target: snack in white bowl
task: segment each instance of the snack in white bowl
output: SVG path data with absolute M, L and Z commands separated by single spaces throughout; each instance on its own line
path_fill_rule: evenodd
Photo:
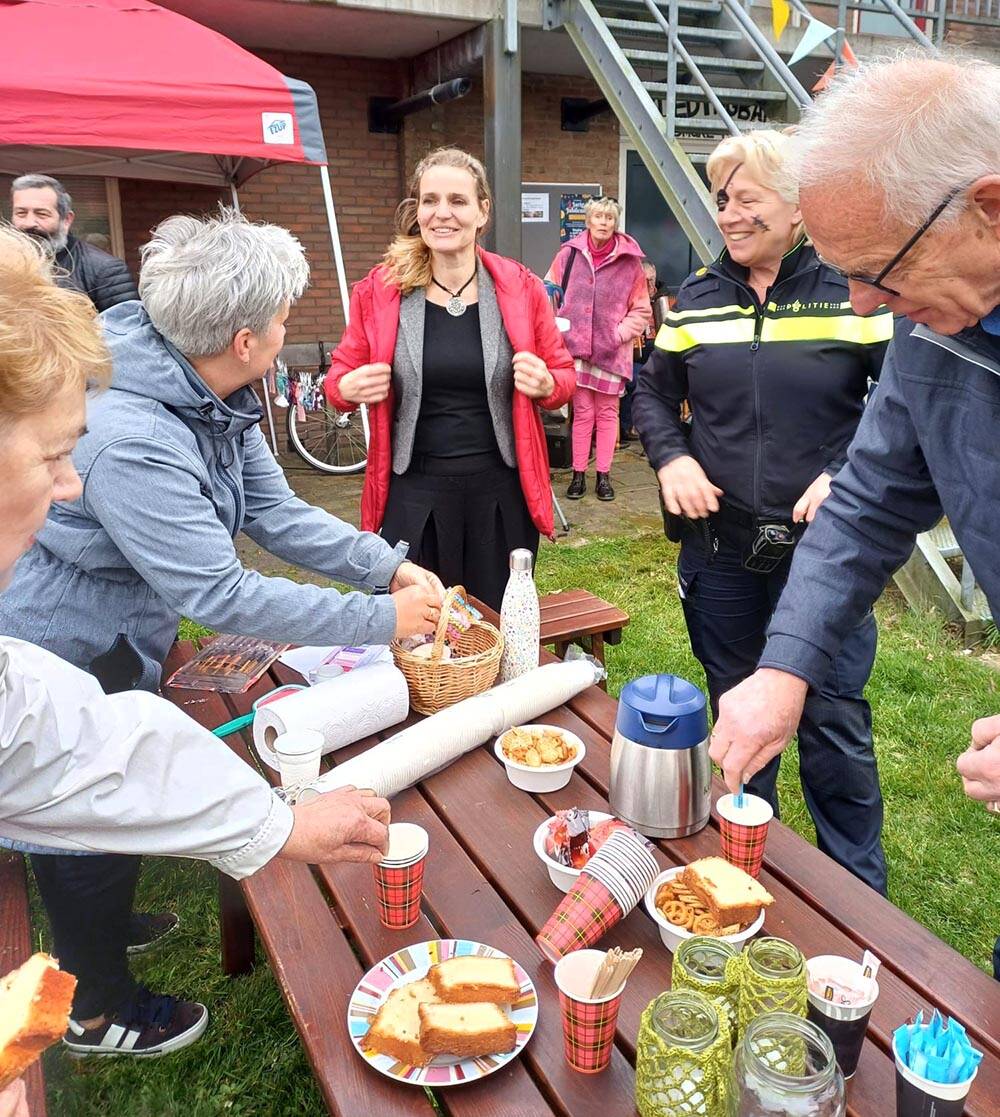
M 541 823 L 533 835 L 533 847 L 536 855 L 546 868 L 553 885 L 566 893 L 575 884 L 580 872 L 590 858 L 615 829 L 628 826 L 605 812 L 572 808 L 557 813 Z M 582 825 L 583 841 L 578 841 L 578 833 Z
M 508 778 L 515 787 L 530 792 L 549 792 L 559 790 L 568 784 L 574 767 L 582 760 L 586 752 L 585 744 L 576 734 L 553 725 L 534 724 L 514 727 L 499 736 L 493 750 L 505 766 Z
M 745 906 L 750 902 L 740 883 L 737 895 L 730 895 L 728 888 L 720 889 L 718 896 L 708 896 L 717 905 L 720 900 L 724 919 L 731 909 L 728 905 L 735 902 L 743 909 L 737 913 L 748 917 L 729 924 L 720 923 L 716 913 L 707 904 L 703 888 L 693 889 L 688 882 L 691 878 L 698 879 L 697 868 L 701 862 L 695 862 L 690 866 L 681 866 L 663 871 L 654 880 L 644 896 L 646 910 L 657 924 L 663 944 L 672 952 L 686 939 L 698 935 L 707 935 L 718 938 L 741 951 L 747 942 L 763 928 L 766 909 L 774 900 L 750 875 L 737 871 L 760 888 L 761 895 L 756 916 L 749 918 L 752 913 Z M 687 873 L 692 867 L 697 871 L 693 874 Z

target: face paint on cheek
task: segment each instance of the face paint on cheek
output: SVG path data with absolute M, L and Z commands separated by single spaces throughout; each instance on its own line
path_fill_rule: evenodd
M 734 167 L 721 188 L 716 195 L 717 208 L 721 213 L 726 207 L 730 199 L 728 192 L 728 188 L 733 178 L 742 166 L 741 162 Z
M 758 216 L 754 215 L 752 218 L 752 222 L 753 226 L 762 232 L 767 232 L 771 231 L 771 227 L 767 224 Z

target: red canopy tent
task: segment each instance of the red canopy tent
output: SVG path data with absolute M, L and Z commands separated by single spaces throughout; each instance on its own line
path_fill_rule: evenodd
M 344 311 L 348 311 L 347 285 L 315 92 L 305 83 L 288 77 L 218 33 L 147 0 L 0 0 L 0 172 L 15 174 L 33 172 L 169 180 L 231 187 L 234 203 L 238 205 L 237 186 L 264 167 L 277 163 L 300 163 L 319 167 Z

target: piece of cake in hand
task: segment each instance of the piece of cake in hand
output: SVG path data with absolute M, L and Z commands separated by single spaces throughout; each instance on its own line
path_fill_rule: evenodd
M 66 1030 L 76 983 L 74 976 L 59 969 L 56 960 L 44 953 L 36 953 L 17 969 L 0 978 L 0 1090 L 5 1087 L 24 1072 L 48 1047 L 62 1038 Z
M 520 988 L 511 958 L 496 958 L 471 955 L 450 958 L 431 967 L 428 975 L 441 1001 L 455 1003 L 491 1002 L 497 1004 L 510 1004 L 516 1001 L 520 994 Z
M 419 1007 L 421 1003 L 432 1003 L 438 1000 L 434 987 L 428 979 L 424 978 L 392 990 L 379 1009 L 364 1041 L 367 1047 L 410 1066 L 425 1066 L 433 1056 L 421 1045 Z
M 492 1002 L 473 1003 L 421 1003 L 419 1007 L 421 1048 L 434 1054 L 447 1053 L 466 1058 L 512 1052 L 516 1045 L 516 1026 L 498 1005 Z
M 744 871 L 719 857 L 708 857 L 690 863 L 681 875 L 681 880 L 705 905 L 722 926 L 750 923 L 757 918 L 761 910 L 774 903 L 774 899 L 759 882 Z

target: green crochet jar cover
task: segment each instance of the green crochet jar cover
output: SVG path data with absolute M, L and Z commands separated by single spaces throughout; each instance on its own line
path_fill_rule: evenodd
M 737 1040 L 739 994 L 744 974 L 743 954 L 734 952 L 732 956 L 726 959 L 722 976 L 717 980 L 704 980 L 691 973 L 681 962 L 682 956 L 688 953 L 700 943 L 717 946 L 718 939 L 695 937 L 684 942 L 674 954 L 672 966 L 671 985 L 673 989 L 692 989 L 703 994 L 716 1003 L 725 1013 L 730 1028 L 731 1040 L 735 1044 Z
M 641 1117 L 728 1117 L 732 1112 L 732 1046 L 728 1018 L 713 1001 L 698 992 L 685 990 L 686 995 L 698 998 L 718 1021 L 718 1031 L 714 1040 L 700 1052 L 679 1046 L 669 1046 L 653 1027 L 652 1018 L 656 999 L 649 1004 L 642 1014 L 636 1048 L 636 1106 Z
M 806 1017 L 808 1012 L 807 979 L 803 957 L 796 947 L 784 940 L 773 938 L 762 938 L 750 944 L 742 957 L 743 970 L 738 1009 L 738 1026 L 741 1037 L 751 1021 L 765 1013 L 787 1012 L 795 1016 Z M 781 977 L 774 971 L 763 973 L 754 966 L 751 951 L 760 952 L 762 956 L 770 951 L 771 957 L 767 961 L 777 960 L 788 967 L 796 966 L 795 971 Z

